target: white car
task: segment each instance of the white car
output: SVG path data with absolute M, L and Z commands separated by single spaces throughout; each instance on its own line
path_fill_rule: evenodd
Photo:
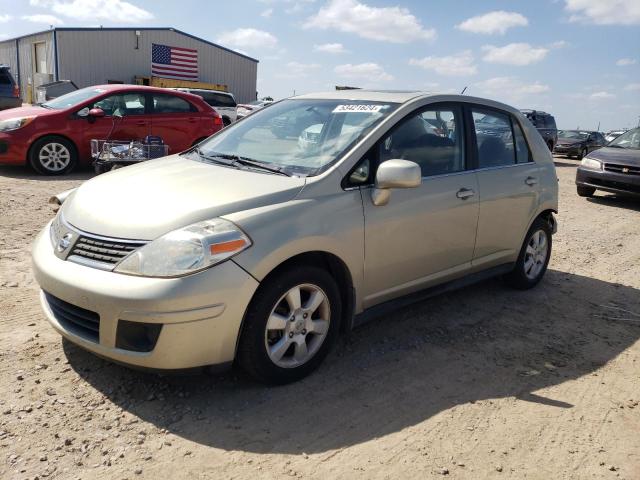
M 262 100 L 258 100 L 245 104 L 237 104 L 237 113 L 238 119 L 245 117 L 258 110 L 263 108 L 268 105 L 270 105 L 274 101 Z
M 621 135 L 627 131 L 625 130 L 613 130 L 615 131 L 610 131 L 605 135 L 605 139 L 607 143 L 613 141 L 613 140 Z
M 229 125 L 237 120 L 237 103 L 233 94 L 228 92 L 204 89 L 186 88 L 172 88 L 176 90 L 197 95 L 203 98 L 204 101 L 215 109 L 221 116 L 225 127 Z

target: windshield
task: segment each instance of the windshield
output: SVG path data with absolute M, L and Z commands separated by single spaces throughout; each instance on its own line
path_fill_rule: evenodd
M 314 100 L 290 99 L 273 104 L 268 108 L 260 110 L 237 124 L 233 124 L 220 133 L 199 145 L 199 152 L 205 157 L 233 156 L 245 158 L 283 169 L 290 174 L 301 176 L 317 175 L 336 162 L 347 149 L 361 139 L 375 126 L 397 108 L 397 104 L 362 101 L 338 100 Z
M 74 91 L 51 100 L 42 104 L 45 108 L 58 109 L 64 109 L 76 106 L 81 103 L 105 92 L 107 90 L 94 87 L 89 87 Z
M 632 149 L 640 149 L 640 128 L 635 128 L 624 133 L 613 140 L 607 146 L 615 146 L 623 148 Z
M 558 131 L 558 137 L 565 138 L 583 139 L 587 139 L 589 135 L 589 132 L 584 131 L 568 130 L 562 130 Z

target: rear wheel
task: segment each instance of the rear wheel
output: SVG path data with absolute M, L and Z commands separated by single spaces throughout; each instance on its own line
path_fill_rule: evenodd
M 527 234 L 516 263 L 513 270 L 504 277 L 507 283 L 514 288 L 523 290 L 532 288 L 539 283 L 546 271 L 550 259 L 552 247 L 552 241 L 551 228 L 548 222 L 541 218 L 537 218 L 527 233 Z
M 224 127 L 226 127 L 230 125 L 231 124 L 231 120 L 229 118 L 225 116 L 226 117 L 222 117 L 222 119 Z
M 596 189 L 592 187 L 582 186 L 577 186 L 577 194 L 581 197 L 591 197 L 595 194 Z
M 548 141 L 547 144 L 550 151 L 553 152 L 553 150 L 554 146 L 552 141 Z
M 328 272 L 318 267 L 306 266 L 289 268 L 268 279 L 257 292 L 248 309 L 245 318 L 238 350 L 238 361 L 241 367 L 259 381 L 272 384 L 285 384 L 302 378 L 317 368 L 329 351 L 338 334 L 341 315 L 340 295 L 336 283 Z
M 59 175 L 70 172 L 76 165 L 78 156 L 76 150 L 75 145 L 67 139 L 60 137 L 51 136 L 44 137 L 34 142 L 29 152 L 29 164 L 39 173 L 45 175 Z

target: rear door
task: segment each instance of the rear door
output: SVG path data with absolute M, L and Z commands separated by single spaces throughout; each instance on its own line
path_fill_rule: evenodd
M 169 147 L 169 154 L 177 153 L 190 147 L 200 138 L 204 136 L 201 122 L 202 116 L 195 106 L 180 96 L 164 93 L 150 93 L 152 115 L 151 126 L 152 135 L 161 137 Z
M 13 79 L 8 69 L 4 68 L 0 68 L 0 97 L 14 97 L 14 84 Z
M 539 200 L 539 168 L 534 162 L 527 142 L 517 119 L 506 112 L 479 106 L 470 106 L 474 127 L 475 155 L 477 159 L 477 173 L 480 200 L 477 236 L 473 262 L 476 269 L 499 265 L 513 260 L 518 253 L 529 223 L 536 210 Z

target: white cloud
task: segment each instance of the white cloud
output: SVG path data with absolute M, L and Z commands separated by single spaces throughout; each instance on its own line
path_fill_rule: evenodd
M 221 33 L 217 40 L 218 43 L 235 48 L 274 48 L 277 44 L 277 39 L 275 36 L 268 32 L 251 28 L 238 28 L 238 29 Z
M 629 91 L 640 91 L 640 83 L 633 83 L 626 85 L 624 88 L 624 90 Z
M 325 43 L 327 44 L 314 45 L 313 49 L 316 51 L 327 53 L 335 54 L 346 53 L 347 51 L 341 43 Z
M 502 35 L 510 28 L 520 26 L 528 26 L 528 19 L 524 16 L 515 12 L 509 12 L 500 10 L 469 18 L 455 27 L 461 30 L 474 33 L 489 34 L 494 34 L 498 33 Z
M 385 82 L 393 80 L 395 78 L 386 72 L 381 66 L 375 63 L 363 63 L 361 64 L 349 64 L 339 65 L 334 68 L 334 72 L 340 76 L 350 79 L 361 80 L 372 82 Z
M 518 101 L 528 96 L 542 94 L 550 91 L 550 87 L 537 81 L 530 83 L 525 83 L 516 77 L 506 76 L 502 77 L 495 77 L 473 84 L 473 89 L 478 89 L 481 94 L 491 97 Z
M 439 57 L 433 56 L 428 56 L 421 59 L 410 59 L 409 64 L 414 66 L 418 66 L 428 70 L 432 70 L 441 75 L 448 76 L 461 76 L 472 75 L 477 72 L 477 68 L 474 62 L 474 58 L 470 50 L 466 50 L 455 55 Z
M 299 12 L 303 10 L 306 6 L 312 4 L 317 0 L 259 0 L 263 3 L 273 5 L 277 4 L 281 4 L 286 5 L 285 13 L 290 14 L 294 14 Z
M 0 23 L 5 23 L 11 20 L 12 18 L 12 16 L 7 14 L 0 14 Z
M 600 25 L 635 25 L 640 24 L 640 2 L 637 0 L 565 0 L 565 9 L 571 14 L 569 20 L 575 22 L 590 23 Z
M 400 7 L 374 7 L 361 3 L 356 0 L 331 0 L 304 23 L 304 28 L 331 29 L 356 34 L 363 38 L 394 43 L 406 43 L 418 40 L 433 40 L 436 35 L 435 29 L 425 29 L 420 22 L 408 9 Z
M 271 8 L 269 8 L 260 13 L 260 17 L 261 16 L 265 18 L 271 18 L 271 17 L 273 13 L 273 9 Z
M 611 99 L 616 97 L 616 95 L 608 92 L 606 91 L 599 91 L 593 93 L 589 95 L 589 98 L 593 100 L 600 100 Z
M 36 14 L 32 15 L 25 15 L 21 17 L 24 20 L 35 23 L 40 23 L 50 25 L 60 25 L 64 23 L 62 20 L 55 16 L 46 14 Z
M 569 46 L 569 42 L 568 42 L 564 40 L 560 40 L 551 43 L 546 46 L 550 49 L 557 49 L 564 48 Z
M 496 63 L 519 66 L 527 65 L 538 62 L 545 58 L 549 50 L 542 47 L 533 47 L 527 43 L 512 43 L 502 47 L 498 47 L 491 45 L 486 45 L 481 48 L 486 52 L 483 58 L 484 61 L 491 63 Z
M 322 67 L 320 65 L 315 63 L 309 64 L 301 63 L 293 61 L 289 62 L 285 66 L 285 70 L 280 72 L 276 74 L 277 77 L 282 78 L 301 78 L 305 77 Z
M 617 66 L 629 66 L 634 65 L 638 62 L 637 61 L 636 59 L 626 58 L 622 58 L 616 61 L 616 63 Z
M 119 23 L 139 23 L 153 19 L 154 15 L 148 11 L 123 0 L 30 0 L 31 5 L 37 7 L 50 8 L 52 12 L 75 20 L 84 21 L 89 21 L 104 20 Z

